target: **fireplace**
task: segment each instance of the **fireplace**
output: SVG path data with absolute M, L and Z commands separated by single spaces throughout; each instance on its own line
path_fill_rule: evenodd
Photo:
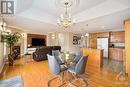
M 18 52 L 17 53 L 19 56 L 21 52 L 20 51 L 20 46 L 13 46 L 13 47 L 12 51 L 14 52 Z

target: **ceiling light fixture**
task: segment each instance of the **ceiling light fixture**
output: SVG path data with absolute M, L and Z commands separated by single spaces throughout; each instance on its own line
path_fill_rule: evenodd
M 101 26 L 102 29 L 105 29 L 107 27 L 105 26 Z
M 72 6 L 75 2 L 76 5 L 78 3 L 76 2 L 80 0 L 57 0 L 59 1 L 64 4 L 61 6 L 65 7 L 65 13 L 60 15 L 61 16 L 57 19 L 57 23 L 59 26 L 63 26 L 61 27 L 67 28 L 76 23 L 76 20 L 71 17 L 73 16 L 69 13 L 68 12 L 68 8 Z
M 66 28 L 67 28 L 76 23 L 76 20 L 72 18 L 72 15 L 70 14 L 68 14 L 67 9 L 65 13 L 66 14 L 61 14 L 59 18 L 58 20 L 57 18 L 57 23 L 58 25 L 63 27 Z
M 75 7 L 79 5 L 80 1 L 81 0 L 55 0 L 56 6 L 64 7 L 68 6 L 66 7 Z
M 3 18 L 2 21 L 0 23 L 0 31 L 5 31 L 6 29 L 6 23 Z

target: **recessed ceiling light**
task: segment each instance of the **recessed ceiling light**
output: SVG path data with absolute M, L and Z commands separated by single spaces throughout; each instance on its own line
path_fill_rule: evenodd
M 105 26 L 101 26 L 102 29 L 105 29 L 107 27 Z

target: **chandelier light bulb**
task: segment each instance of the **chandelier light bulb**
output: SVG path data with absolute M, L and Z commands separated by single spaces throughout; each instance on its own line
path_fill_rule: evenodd
M 3 31 L 7 30 L 6 29 L 6 27 L 3 27 Z
M 76 23 L 76 19 L 73 19 L 73 23 L 75 24 Z
M 57 24 L 60 25 L 60 20 L 57 20 Z
M 84 35 L 88 37 L 89 35 L 89 33 L 87 33 Z
M 82 34 L 81 38 L 85 37 L 83 36 Z
M 65 18 L 64 17 L 63 14 L 60 15 L 61 19 Z
M 71 18 L 71 14 L 69 12 L 69 18 Z
M 0 22 L 0 26 L 4 23 Z

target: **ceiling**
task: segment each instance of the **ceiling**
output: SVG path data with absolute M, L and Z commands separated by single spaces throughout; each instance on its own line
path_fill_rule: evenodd
M 43 33 L 50 32 L 67 32 L 65 31 L 78 33 L 87 32 L 106 31 L 110 31 L 119 30 L 123 29 L 123 20 L 130 18 L 130 0 L 80 0 L 80 2 L 78 6 L 74 7 L 72 7 L 70 11 L 75 19 L 76 19 L 76 24 L 75 24 L 71 27 L 70 28 L 65 30 L 58 26 L 56 21 L 58 17 L 62 12 L 63 14 L 63 8 L 55 4 L 55 0 L 15 0 L 16 2 L 16 13 L 14 17 L 12 17 L 6 18 L 6 19 L 8 26 L 20 29 L 27 32 Z

